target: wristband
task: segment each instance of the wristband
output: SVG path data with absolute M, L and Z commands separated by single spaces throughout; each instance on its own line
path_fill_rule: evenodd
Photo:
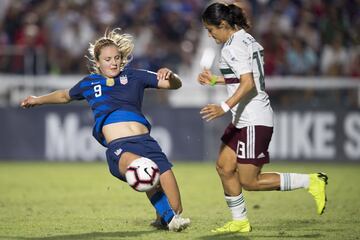
M 210 85 L 213 86 L 217 83 L 217 81 L 218 77 L 216 75 L 212 75 L 210 81 Z
M 230 109 L 229 105 L 225 102 L 221 102 L 220 106 L 221 106 L 222 109 L 225 113 L 229 111 Z

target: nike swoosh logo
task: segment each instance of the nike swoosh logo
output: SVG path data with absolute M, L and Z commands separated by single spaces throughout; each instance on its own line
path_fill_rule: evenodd
M 148 173 L 147 168 L 144 168 L 145 173 L 151 178 L 152 176 Z
M 99 84 L 101 82 L 91 82 L 91 85 Z

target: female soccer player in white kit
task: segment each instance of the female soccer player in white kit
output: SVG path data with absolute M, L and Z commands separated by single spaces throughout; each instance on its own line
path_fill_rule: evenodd
M 251 35 L 246 32 L 249 27 L 247 20 L 241 8 L 233 4 L 213 3 L 205 9 L 202 15 L 202 21 L 210 36 L 219 44 L 223 44 L 219 66 L 222 76 L 214 76 L 208 68 L 198 75 L 199 84 L 206 85 L 226 84 L 229 99 L 219 104 L 209 104 L 200 110 L 201 115 L 207 122 L 222 116 L 230 110 L 232 114 L 232 121 L 226 129 L 221 139 L 222 141 L 216 167 L 222 183 L 227 204 L 232 214 L 233 220 L 211 231 L 219 233 L 234 232 L 250 232 L 251 228 L 247 215 L 242 189 L 250 191 L 263 191 L 276 190 L 287 191 L 302 188 L 308 189 L 309 193 L 314 197 L 317 207 L 318 214 L 322 214 L 325 208 L 326 199 L 325 188 L 327 177 L 324 173 L 313 174 L 279 173 L 261 172 L 263 164 L 269 163 L 268 147 L 273 133 L 273 113 L 267 93 L 265 92 L 264 71 L 263 65 L 264 49 Z

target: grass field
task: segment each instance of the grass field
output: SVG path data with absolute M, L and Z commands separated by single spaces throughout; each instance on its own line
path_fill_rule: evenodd
M 150 204 L 144 194 L 135 192 L 125 184 L 118 181 L 109 174 L 105 163 L 0 162 L 0 239 L 46 239 L 50 240 L 115 239 L 198 239 L 202 240 L 215 239 L 360 239 L 360 165 L 350 164 L 343 165 L 299 163 L 294 164 L 276 163 L 265 166 L 265 171 L 303 172 L 326 171 L 329 177 L 327 210 L 323 216 L 317 216 L 313 200 L 305 190 L 299 190 L 292 192 L 245 192 L 249 218 L 254 230 L 248 234 L 234 234 L 220 235 L 212 234 L 210 230 L 230 219 L 230 215 L 225 204 L 219 180 L 211 163 L 176 163 L 174 170 L 181 188 L 184 211 L 183 215 L 192 219 L 192 225 L 186 230 L 179 233 L 156 230 L 149 226 L 155 215 Z

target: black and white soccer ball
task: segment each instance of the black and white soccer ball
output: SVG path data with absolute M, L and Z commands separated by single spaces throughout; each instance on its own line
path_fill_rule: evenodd
M 142 157 L 133 161 L 127 168 L 125 175 L 128 184 L 135 190 L 141 192 L 146 192 L 154 188 L 159 183 L 160 175 L 160 171 L 156 163 L 151 160 L 147 158 Z

